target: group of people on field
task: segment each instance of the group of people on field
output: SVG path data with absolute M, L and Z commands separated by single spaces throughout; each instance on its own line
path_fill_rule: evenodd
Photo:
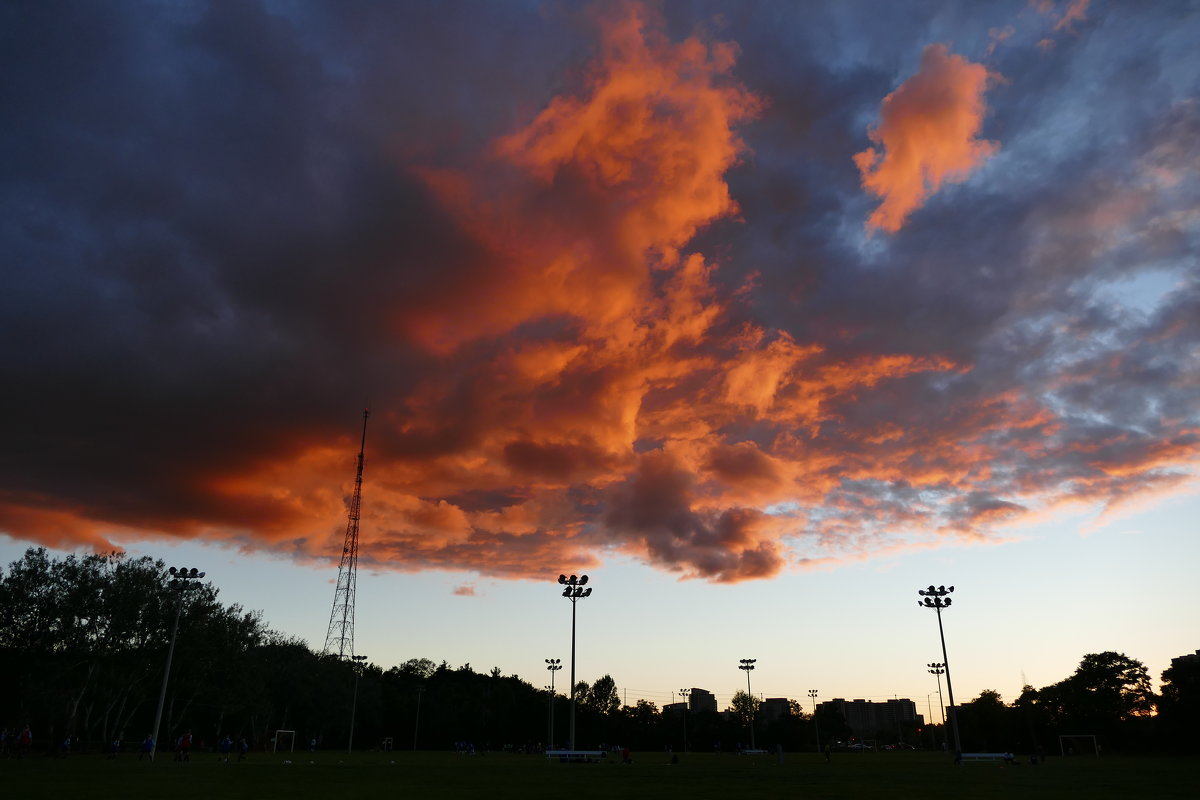
M 12 757 L 20 759 L 31 753 L 33 745 L 33 736 L 30 726 L 27 724 L 20 729 L 0 729 L 0 757 Z M 187 730 L 175 740 L 174 762 L 189 762 L 193 744 L 193 736 L 191 730 Z M 148 734 L 139 746 L 138 760 L 153 760 L 155 753 L 155 740 L 152 734 Z M 232 737 L 227 733 L 220 741 L 217 748 L 220 761 L 229 762 L 235 747 Z M 120 736 L 112 740 L 106 749 L 108 759 L 116 759 L 121 752 L 123 743 Z M 69 755 L 75 742 L 72 737 L 66 736 L 54 753 L 61 758 Z M 245 760 L 249 751 L 249 744 L 243 736 L 236 744 L 239 762 Z
M 12 757 L 21 758 L 30 752 L 33 742 L 31 727 L 27 723 L 21 730 L 4 728 L 0 733 L 0 753 L 5 757 Z

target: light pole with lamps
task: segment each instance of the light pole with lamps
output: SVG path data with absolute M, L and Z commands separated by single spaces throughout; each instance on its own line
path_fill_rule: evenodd
M 927 695 L 927 720 L 926 727 L 931 727 L 931 740 L 936 746 L 936 740 L 933 734 L 932 728 L 933 720 L 931 706 L 931 696 L 934 692 L 929 692 Z M 923 738 L 921 744 L 923 749 Z
M 592 586 L 586 589 L 582 588 L 588 581 L 588 575 L 577 576 L 573 575 L 569 577 L 559 574 L 558 583 L 563 586 L 562 596 L 570 600 L 572 607 L 571 671 L 571 697 L 569 750 L 575 751 L 576 688 L 575 683 L 576 606 L 578 599 L 589 596 L 592 592 Z
M 555 675 L 557 671 L 562 669 L 561 663 L 561 659 L 544 659 L 547 665 L 547 669 L 551 675 L 551 684 L 548 688 L 549 692 L 549 713 L 547 749 L 554 749 L 554 727 L 553 708 L 555 691 L 554 689 Z
M 918 601 L 918 606 L 936 609 L 943 656 L 943 661 L 940 666 L 944 669 L 947 680 L 947 692 L 949 696 L 950 718 L 954 742 L 956 758 L 961 752 L 961 746 L 950 673 L 941 617 L 941 610 L 950 606 L 952 599 L 947 596 L 954 591 L 954 587 L 936 586 L 931 585 L 925 589 L 919 590 L 918 594 L 925 599 Z
M 814 710 L 813 715 L 813 719 L 816 732 L 817 752 L 820 753 L 821 749 L 819 731 L 819 723 L 817 719 L 817 706 L 816 702 L 818 695 L 818 691 L 814 689 L 808 690 L 808 695 L 812 701 Z
M 755 669 L 756 659 L 740 659 L 739 669 L 746 671 L 747 685 L 747 692 L 749 703 L 748 711 L 749 715 L 750 739 L 751 749 L 755 749 L 754 721 L 755 711 L 754 699 L 750 687 L 750 672 Z
M 352 710 L 347 754 L 352 753 L 352 749 L 355 726 L 357 699 L 358 684 L 364 667 L 368 657 L 364 655 L 352 655 L 350 658 L 355 677 L 352 705 Z
M 422 685 L 417 685 L 417 699 L 415 721 L 414 726 L 413 749 L 414 753 L 417 749 L 417 745 L 419 726 L 419 718 L 420 714 L 421 698 L 425 687 Z
M 929 667 L 928 672 L 936 676 L 939 696 L 939 704 L 942 723 L 943 743 L 945 742 L 945 708 L 941 689 L 940 676 L 945 673 L 944 663 L 929 663 L 927 666 Z
M 691 689 L 682 688 L 678 691 L 684 701 L 683 720 L 683 747 L 685 754 L 688 750 L 687 729 L 687 720 L 690 709 L 690 699 Z
M 177 607 L 155 719 L 152 737 L 154 748 L 151 753 L 152 761 L 158 748 L 160 727 L 169 677 L 180 619 L 184 593 L 201 587 L 199 580 L 205 577 L 205 572 L 201 572 L 194 568 L 181 568 L 171 567 L 168 572 L 172 577 L 169 583 L 169 587 L 177 592 Z

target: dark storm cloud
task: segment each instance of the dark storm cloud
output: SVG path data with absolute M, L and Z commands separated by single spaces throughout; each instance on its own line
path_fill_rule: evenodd
M 1044 15 L 1024 6 L 916 3 L 300 4 L 8 4 L 0 13 L 0 321 L 4 450 L 0 454 L 0 530 L 20 538 L 100 546 L 130 536 L 203 536 L 318 557 L 341 532 L 359 408 L 372 404 L 367 488 L 377 563 L 523 575 L 534 561 L 578 569 L 607 547 L 684 575 L 722 581 L 769 576 L 795 558 L 866 554 L 922 540 L 922 529 L 973 538 L 1066 498 L 1112 503 L 1179 482 L 1195 461 L 1200 334 L 1196 281 L 1200 62 L 1187 35 L 1188 3 L 1096 5 Z M 999 148 L 960 182 L 932 191 L 893 234 L 863 232 L 873 206 L 853 157 L 868 147 L 885 98 L 919 73 L 928 46 L 999 75 L 982 94 L 982 135 Z

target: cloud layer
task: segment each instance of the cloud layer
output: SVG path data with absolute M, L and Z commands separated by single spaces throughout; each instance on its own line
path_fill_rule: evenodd
M 867 18 L 847 34 L 840 3 L 803 20 L 753 4 L 727 16 L 699 6 L 549 5 L 534 12 L 475 4 L 275 7 L 250 3 L 8 12 L 1 107 L 6 108 L 0 325 L 7 390 L 0 401 L 0 531 L 25 540 L 103 548 L 142 539 L 193 537 L 305 559 L 338 558 L 363 405 L 370 405 L 361 538 L 363 559 L 382 568 L 455 570 L 515 578 L 592 568 L 619 554 L 681 576 L 726 582 L 769 577 L 782 570 L 956 542 L 985 541 L 1068 502 L 1114 506 L 1178 489 L 1189 479 L 1199 450 L 1200 288 L 1195 273 L 1200 112 L 1184 90 L 1200 72 L 1172 7 L 1115 9 L 1109 24 L 1074 13 L 1075 33 L 1044 53 L 1033 30 L 1002 35 L 1011 19 L 963 19 L 956 38 L 999 60 L 988 68 L 935 42 L 917 17 Z M 1161 59 L 1121 44 L 1130 29 L 1158 42 Z M 863 244 L 863 206 L 879 199 L 867 225 L 893 234 Z M 1095 91 L 1122 111 L 1089 118 Z M 1005 75 L 1004 92 L 986 92 L 994 74 Z

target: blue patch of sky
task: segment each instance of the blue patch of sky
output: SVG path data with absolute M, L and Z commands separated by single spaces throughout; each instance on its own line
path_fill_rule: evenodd
M 1179 284 L 1182 272 L 1178 269 L 1164 267 L 1156 269 L 1146 270 L 1133 274 L 1126 274 L 1093 286 L 1093 298 L 1110 305 L 1149 317 L 1162 305 L 1164 301 Z

